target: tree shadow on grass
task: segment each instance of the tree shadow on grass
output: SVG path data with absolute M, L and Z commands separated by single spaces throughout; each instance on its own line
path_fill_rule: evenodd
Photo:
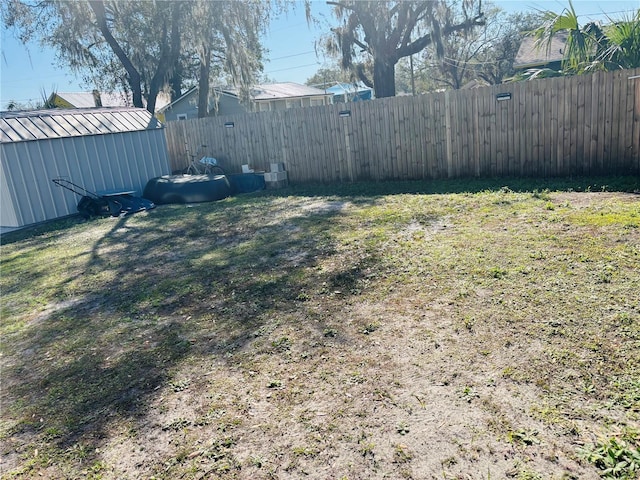
M 172 369 L 189 356 L 218 355 L 222 360 L 228 348 L 242 348 L 273 315 L 306 309 L 303 293 L 325 288 L 345 296 L 356 295 L 365 270 L 377 260 L 372 257 L 345 260 L 329 273 L 314 269 L 320 260 L 336 255 L 336 240 L 329 233 L 341 209 L 311 210 L 281 219 L 243 214 L 254 200 L 188 207 L 171 206 L 142 216 L 116 218 L 109 231 L 89 245 L 83 269 L 72 278 L 60 277 L 59 298 L 65 298 L 65 285 L 74 283 L 73 296 L 45 314 L 32 318 L 21 331 L 6 339 L 2 402 L 9 421 L 8 437 L 18 438 L 23 450 L 29 444 L 53 444 L 63 450 L 78 442 L 97 448 L 118 419 L 143 419 L 154 392 L 171 378 Z M 321 333 L 328 326 L 321 321 L 313 326 Z M 29 288 L 37 289 L 38 277 Z
M 111 231 L 93 245 L 91 259 L 82 273 L 73 275 L 77 278 L 60 277 L 59 297 L 64 298 L 65 285 L 75 281 L 85 287 L 75 287 L 73 298 L 62 301 L 30 319 L 21 331 L 8 337 L 3 349 L 10 358 L 3 369 L 3 404 L 5 411 L 14 421 L 8 434 L 22 436 L 41 435 L 56 442 L 63 449 L 81 438 L 100 438 L 106 426 L 114 416 L 140 415 L 145 395 L 160 385 L 166 376 L 166 368 L 185 356 L 190 348 L 183 326 L 171 317 L 160 319 L 134 319 L 118 307 L 119 299 L 127 297 L 136 288 L 125 279 L 106 281 L 97 280 L 95 275 L 108 273 L 117 279 L 126 262 L 104 262 L 101 268 L 92 265 L 100 255 L 100 245 L 110 242 L 109 238 L 126 225 L 128 217 L 116 219 Z M 38 285 L 24 286 L 32 292 Z

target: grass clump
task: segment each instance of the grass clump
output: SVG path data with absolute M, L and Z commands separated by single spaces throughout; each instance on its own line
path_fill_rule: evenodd
M 581 457 L 599 469 L 602 478 L 613 479 L 630 480 L 637 479 L 640 474 L 640 431 L 633 429 L 625 429 L 620 436 L 603 438 L 594 444 L 579 451 Z

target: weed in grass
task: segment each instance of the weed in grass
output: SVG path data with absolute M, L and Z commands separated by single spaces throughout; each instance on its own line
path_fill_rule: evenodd
M 307 457 L 313 457 L 315 456 L 320 452 L 316 449 L 308 447 L 299 446 L 297 447 L 293 447 L 292 450 L 293 454 L 298 457 L 302 456 Z
M 540 440 L 537 438 L 539 433 L 535 430 L 521 429 L 516 430 L 510 430 L 507 434 L 507 440 L 512 443 L 519 444 L 527 446 L 532 445 L 536 445 L 540 443 Z
M 323 331 L 323 336 L 326 337 L 330 337 L 332 338 L 337 336 L 338 332 L 336 329 L 332 328 L 325 328 Z
M 409 433 L 410 431 L 409 426 L 407 422 L 402 421 L 402 422 L 399 423 L 396 429 L 397 432 L 401 435 L 405 435 Z
M 552 200 L 551 199 L 550 195 L 550 190 L 548 189 L 544 189 L 542 190 L 534 189 L 531 195 L 532 198 L 537 199 L 548 201 Z
M 169 424 L 163 427 L 162 429 L 166 431 L 168 430 L 175 431 L 180 431 L 185 429 L 190 426 L 191 426 L 192 422 L 189 420 L 182 418 L 180 418 L 175 420 Z
M 500 267 L 491 267 L 488 273 L 490 277 L 493 278 L 497 279 L 501 279 L 507 276 L 508 272 L 507 270 Z
M 458 459 L 454 456 L 450 456 L 441 461 L 441 464 L 443 468 L 450 468 L 458 463 Z
M 612 389 L 611 396 L 614 402 L 634 412 L 640 412 L 640 378 L 621 377 L 610 382 L 610 388 Z
M 219 421 L 217 426 L 217 430 L 221 432 L 226 432 L 230 430 L 235 429 L 242 425 L 242 419 L 235 417 L 237 418 L 226 418 Z M 231 437 L 226 437 L 229 439 Z
M 276 340 L 272 341 L 272 347 L 275 351 L 283 353 L 288 351 L 291 349 L 293 342 L 287 335 Z
M 640 431 L 630 428 L 626 428 L 619 437 L 614 437 L 604 438 L 600 440 L 593 445 L 579 449 L 578 452 L 579 456 L 599 469 L 601 476 L 608 479 L 635 480 L 640 476 Z
M 522 468 L 524 469 L 519 469 L 514 478 L 517 480 L 543 480 L 544 477 L 541 474 L 526 468 Z
M 471 403 L 473 399 L 480 397 L 474 387 L 470 386 L 465 386 L 460 393 L 459 397 L 469 403 Z
M 311 296 L 307 292 L 303 290 L 304 291 L 299 292 L 295 299 L 300 302 L 305 302 L 310 300 L 311 298 Z
M 379 329 L 381 325 L 377 322 L 370 322 L 363 327 L 361 331 L 363 334 L 367 335 L 372 333 Z
M 470 332 L 472 331 L 474 326 L 476 322 L 475 318 L 471 316 L 465 316 L 463 319 L 463 324 L 466 330 Z
M 541 420 L 550 425 L 559 424 L 562 420 L 562 414 L 560 410 L 555 406 L 546 404 L 542 405 L 533 405 L 530 411 L 531 415 L 535 418 Z
M 263 457 L 259 455 L 253 455 L 248 458 L 248 464 L 255 467 L 259 469 L 262 468 L 265 463 L 265 461 Z
M 394 453 L 393 458 L 393 462 L 400 464 L 407 463 L 413 459 L 413 455 L 408 446 L 400 443 L 398 443 L 393 445 Z
M 362 456 L 365 457 L 371 456 L 372 457 L 376 454 L 374 453 L 375 443 L 366 441 L 363 441 L 359 442 L 359 451 Z
M 190 383 L 190 379 L 181 379 L 179 380 L 171 381 L 170 380 L 169 385 L 174 392 L 180 392 L 185 390 L 189 387 Z
M 360 436 L 358 440 L 358 449 L 360 453 L 364 458 L 369 457 L 373 458 L 375 455 L 374 449 L 376 444 L 370 440 L 368 435 L 364 432 L 361 432 Z
M 62 436 L 63 433 L 61 429 L 57 427 L 49 427 L 45 429 L 44 433 L 44 437 L 46 441 L 51 441 Z

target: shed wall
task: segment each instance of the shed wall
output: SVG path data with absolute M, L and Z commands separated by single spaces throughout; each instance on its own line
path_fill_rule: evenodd
M 170 173 L 166 143 L 163 129 L 52 139 L 0 144 L 0 184 L 1 188 L 0 229 L 5 231 L 77 213 L 76 206 L 81 197 L 51 182 L 53 178 L 65 178 L 93 192 L 118 189 L 135 191 L 139 197 L 150 178 Z

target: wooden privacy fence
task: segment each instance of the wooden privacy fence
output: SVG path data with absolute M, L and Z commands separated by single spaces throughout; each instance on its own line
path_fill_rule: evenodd
M 216 157 L 228 173 L 240 172 L 243 163 L 257 170 L 269 170 L 269 163 L 284 162 L 291 182 L 327 182 L 398 179 L 402 180 L 489 176 L 554 176 L 640 173 L 640 69 L 605 73 L 504 84 L 491 87 L 323 106 L 172 122 L 167 123 L 166 136 L 173 170 L 187 166 L 186 145 L 192 153 L 201 145 L 207 145 L 206 154 Z

